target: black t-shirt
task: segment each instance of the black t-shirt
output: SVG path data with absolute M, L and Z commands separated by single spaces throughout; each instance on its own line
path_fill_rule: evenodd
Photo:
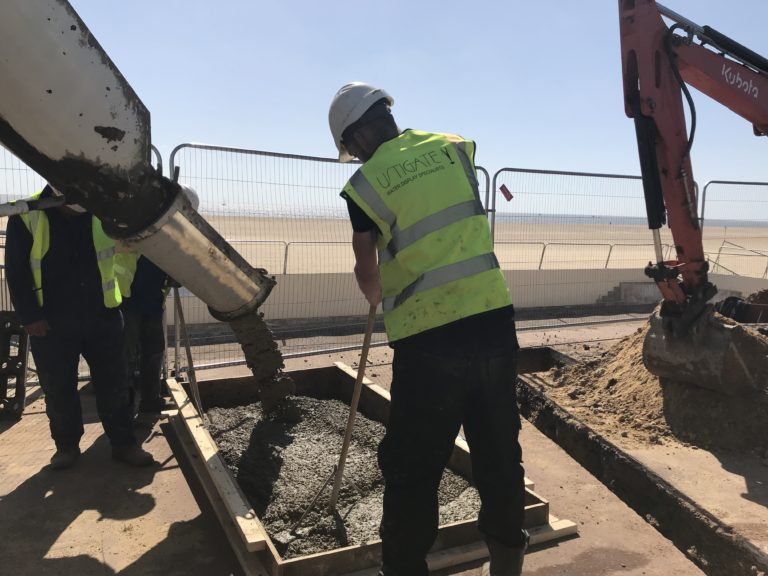
M 346 192 L 341 192 L 341 196 L 347 201 L 347 207 L 352 227 L 355 232 L 364 233 L 376 228 L 376 224 L 349 196 Z

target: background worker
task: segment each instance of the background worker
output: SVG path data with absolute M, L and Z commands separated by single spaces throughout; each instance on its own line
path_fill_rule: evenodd
M 123 323 L 119 306 L 122 298 L 114 276 L 114 243 L 103 231 L 99 220 L 77 205 L 66 205 L 8 218 L 5 258 L 8 285 L 13 305 L 30 338 L 31 350 L 45 399 L 51 434 L 57 449 L 51 460 L 52 468 L 62 469 L 74 464 L 80 453 L 79 442 L 84 432 L 78 385 L 78 366 L 81 353 L 88 364 L 100 419 L 111 444 L 113 458 L 134 466 L 147 466 L 153 464 L 153 457 L 138 446 L 134 433 L 129 394 L 121 358 L 123 339 Z M 38 196 L 42 198 L 56 193 L 47 185 Z
M 148 259 L 134 251 L 121 251 L 119 248 L 116 257 L 116 274 L 121 291 L 125 333 L 123 355 L 127 379 L 138 402 L 132 402 L 140 416 L 158 414 L 171 406 L 161 394 L 161 371 L 166 344 L 165 339 L 164 309 L 168 288 L 169 276 Z
M 383 576 L 420 576 L 428 573 L 425 559 L 438 531 L 438 486 L 462 423 L 471 453 L 474 481 L 482 500 L 478 523 L 490 550 L 490 565 L 484 565 L 484 573 L 496 576 L 520 575 L 528 536 L 522 528 L 524 512 L 524 476 L 518 439 L 520 424 L 515 392 L 518 343 L 510 294 L 494 253 L 487 218 L 479 197 L 474 162 L 475 143 L 457 136 L 398 129 L 390 110 L 393 100 L 386 92 L 359 82 L 342 87 L 332 101 L 328 120 L 341 162 L 355 157 L 364 162 L 343 189 L 353 228 L 352 245 L 356 259 L 355 272 L 359 287 L 371 305 L 382 303 L 386 332 L 394 353 L 389 423 L 378 454 L 385 485 L 381 535 Z
M 174 282 L 167 274 L 148 259 L 129 247 L 118 244 L 115 262 L 115 269 L 122 296 L 122 308 L 125 326 L 124 357 L 126 376 L 133 392 L 138 398 L 138 416 L 157 414 L 174 406 L 162 396 L 161 369 L 166 346 L 165 335 L 164 311 L 167 294 Z M 184 192 L 195 210 L 199 207 L 199 197 L 191 188 L 185 188 Z

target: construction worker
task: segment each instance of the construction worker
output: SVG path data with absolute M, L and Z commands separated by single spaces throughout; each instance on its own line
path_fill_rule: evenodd
M 7 280 L 13 305 L 30 338 L 31 350 L 45 399 L 51 434 L 57 449 L 51 460 L 52 469 L 61 469 L 73 466 L 80 454 L 79 442 L 84 432 L 78 386 L 78 366 L 81 353 L 88 364 L 95 393 L 99 417 L 112 446 L 112 458 L 134 466 L 147 466 L 153 463 L 152 455 L 140 448 L 134 435 L 129 395 L 121 357 L 123 338 L 123 323 L 120 310 L 121 296 L 114 275 L 114 243 L 103 231 L 99 220 L 77 205 L 65 205 L 11 217 L 8 221 L 5 254 Z M 44 198 L 58 193 L 49 184 L 36 197 Z
M 140 417 L 144 415 L 155 415 L 172 406 L 161 395 L 161 371 L 165 346 L 164 306 L 168 288 L 168 276 L 148 259 L 134 251 L 128 250 L 124 251 L 118 250 L 115 267 L 122 298 L 122 311 L 125 325 L 124 356 L 126 374 L 134 395 L 139 399 L 136 408 Z
M 339 89 L 330 106 L 329 123 L 341 162 L 357 158 L 364 162 L 343 189 L 353 229 L 352 245 L 356 259 L 355 274 L 359 287 L 371 305 L 382 304 L 387 335 L 394 352 L 390 415 L 386 433 L 377 455 L 385 482 L 382 524 L 382 576 L 419 576 L 428 574 L 425 558 L 438 532 L 438 485 L 462 424 L 471 451 L 473 478 L 482 500 L 478 524 L 488 544 L 491 562 L 483 567 L 484 574 L 503 576 L 520 575 L 528 536 L 522 528 L 524 512 L 524 481 L 518 437 L 520 426 L 515 390 L 518 345 L 510 293 L 493 251 L 489 225 L 479 196 L 474 163 L 475 144 L 458 136 L 398 129 L 390 109 L 394 101 L 386 91 L 356 81 Z
M 115 260 L 115 272 L 122 296 L 122 308 L 125 326 L 124 357 L 127 377 L 132 386 L 132 390 L 139 398 L 137 409 L 140 417 L 154 415 L 173 407 L 172 403 L 164 399 L 161 392 L 161 369 L 165 345 L 164 305 L 167 295 L 173 281 L 167 274 L 148 259 L 129 247 L 119 243 Z M 185 187 L 183 191 L 196 211 L 199 205 L 199 198 L 193 190 Z

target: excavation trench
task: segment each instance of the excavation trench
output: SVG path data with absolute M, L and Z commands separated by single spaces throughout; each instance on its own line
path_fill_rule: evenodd
M 647 371 L 642 362 L 642 348 L 647 326 L 624 339 L 595 359 L 576 361 L 562 356 L 548 349 L 542 349 L 540 361 L 521 376 L 518 391 L 521 414 L 564 449 L 572 457 L 669 539 L 709 576 L 751 576 L 768 571 L 768 556 L 758 547 L 629 454 L 634 449 L 680 445 L 736 453 L 762 454 L 768 441 L 768 400 L 763 393 L 728 396 L 688 384 L 658 379 Z

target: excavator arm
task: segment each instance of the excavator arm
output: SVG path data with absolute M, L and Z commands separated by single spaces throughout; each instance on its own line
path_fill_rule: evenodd
M 657 283 L 663 296 L 664 316 L 681 318 L 683 323 L 688 323 L 697 317 L 716 290 L 707 277 L 708 268 L 703 249 L 702 234 L 698 213 L 697 190 L 692 171 L 690 154 L 695 125 L 688 136 L 683 103 L 684 95 L 691 106 L 692 123 L 696 112 L 687 89 L 687 83 L 753 123 L 755 134 L 762 135 L 768 132 L 768 78 L 764 75 L 768 65 L 766 60 L 709 27 L 700 27 L 652 0 L 620 0 L 620 22 L 625 104 L 625 112 L 635 123 L 649 226 L 653 231 L 657 250 L 657 261 L 645 270 Z M 667 220 L 674 240 L 676 260 L 666 262 L 662 259 L 658 231 Z M 664 23 L 662 14 L 675 22 L 670 28 Z
M 694 104 L 688 89 L 691 85 L 752 123 L 755 135 L 768 134 L 768 61 L 710 27 L 701 27 L 652 0 L 619 0 L 619 8 L 625 111 L 635 124 L 648 222 L 654 238 L 657 261 L 646 266 L 646 274 L 658 284 L 662 297 L 660 309 L 651 321 L 651 327 L 644 348 L 644 360 L 649 370 L 659 376 L 690 382 L 731 394 L 760 385 L 753 373 L 767 369 L 765 355 L 760 356 L 761 338 L 715 318 L 710 300 L 718 290 L 708 279 L 708 265 L 703 248 L 701 221 L 698 214 L 698 192 L 691 165 L 691 155 L 696 119 Z M 675 247 L 675 260 L 663 261 L 659 228 L 669 224 Z M 691 121 L 690 136 L 686 124 L 684 98 L 688 103 Z M 758 352 L 755 357 L 743 355 L 756 343 Z M 674 22 L 669 27 L 661 16 Z

